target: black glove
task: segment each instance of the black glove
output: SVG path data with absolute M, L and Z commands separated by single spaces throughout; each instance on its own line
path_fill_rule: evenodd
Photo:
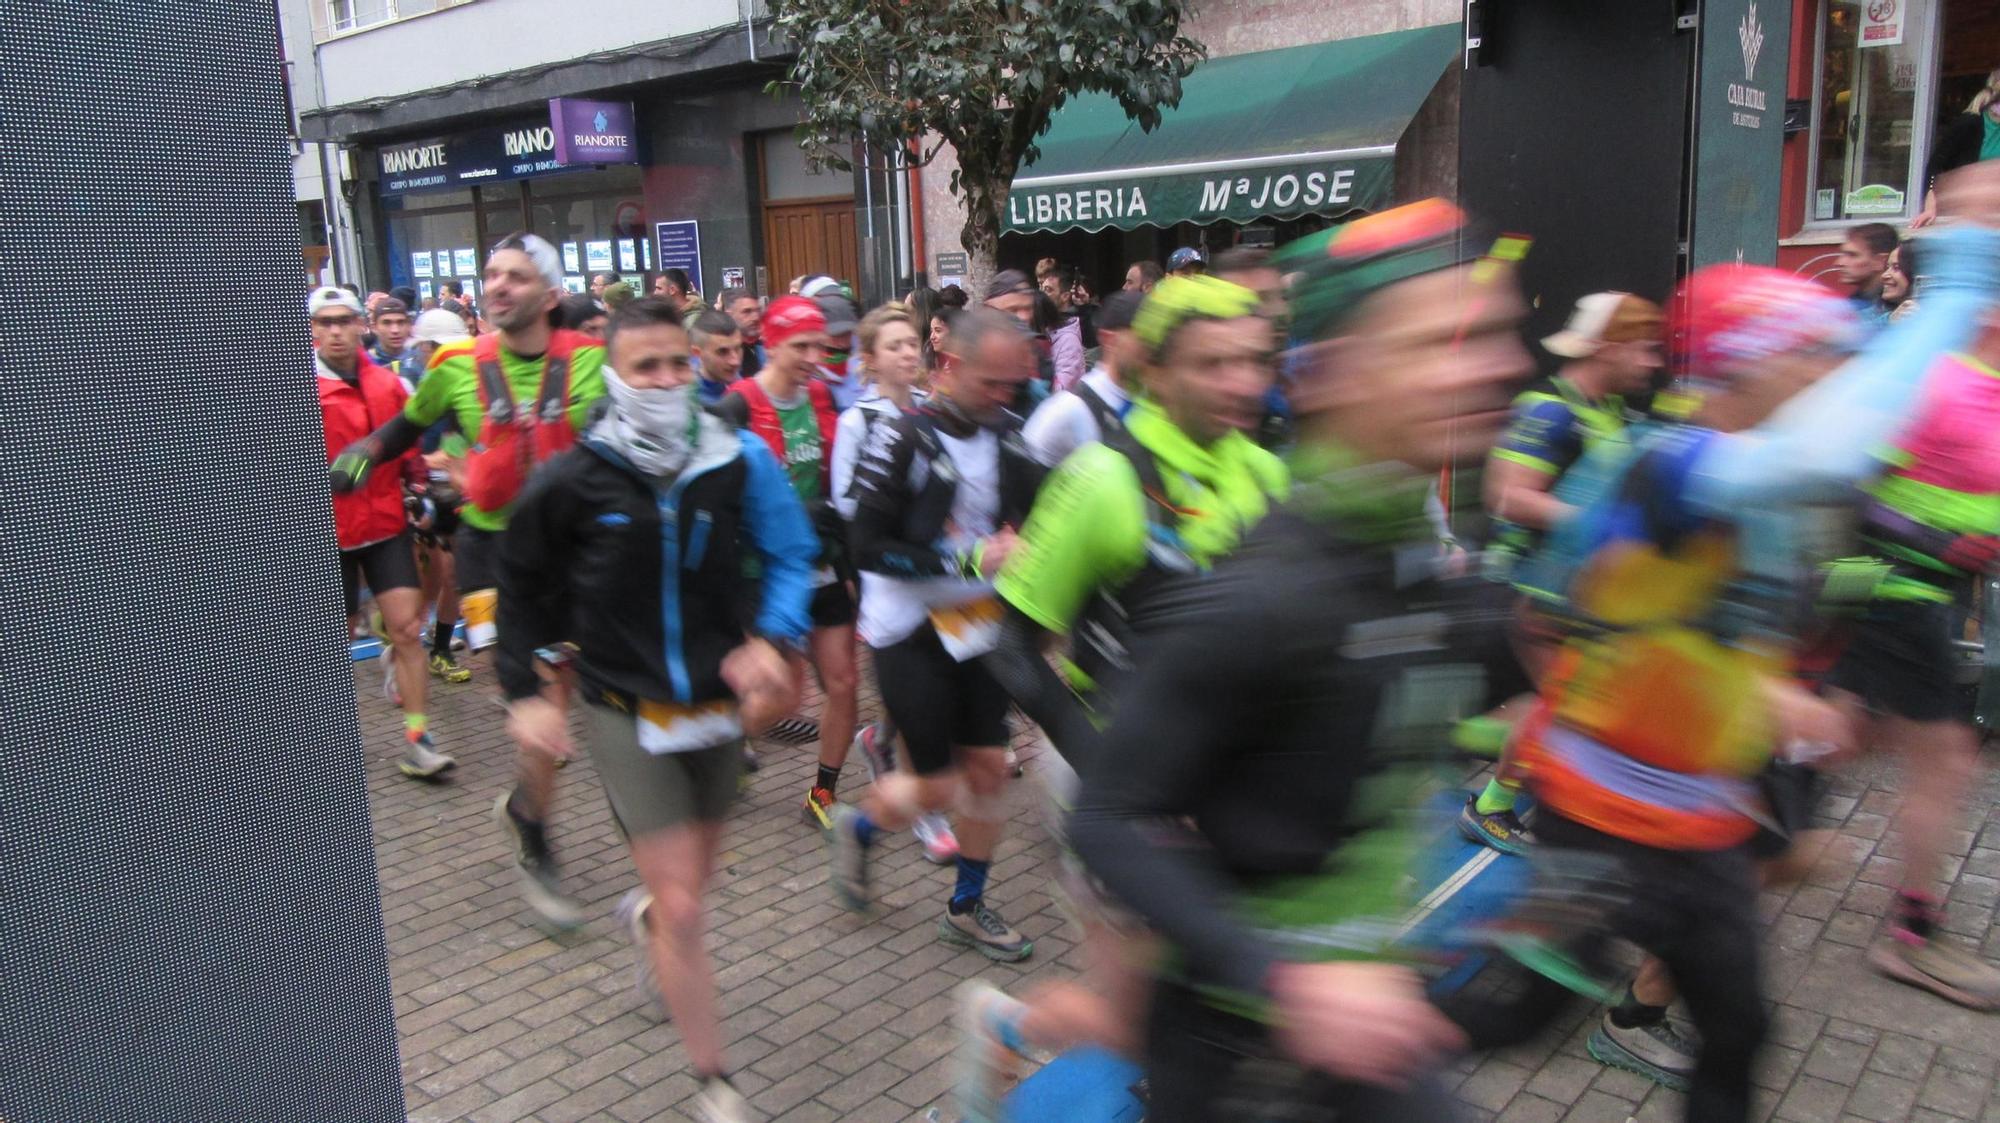
M 359 488 L 365 484 L 381 452 L 380 443 L 371 435 L 349 445 L 334 459 L 329 468 L 330 485 L 334 494 L 344 494 Z

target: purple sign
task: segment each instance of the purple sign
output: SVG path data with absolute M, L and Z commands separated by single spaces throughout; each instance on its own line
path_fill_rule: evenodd
M 565 165 L 638 163 L 632 103 L 556 98 L 549 101 L 550 120 L 555 142 L 554 150 L 557 161 Z

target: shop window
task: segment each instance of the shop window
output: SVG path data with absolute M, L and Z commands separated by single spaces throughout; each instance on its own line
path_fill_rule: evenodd
M 1819 7 L 1818 46 L 1807 219 L 1818 224 L 1903 220 L 1921 208 L 1924 194 L 1923 167 L 1930 132 L 1932 88 L 1936 65 L 1936 0 L 1825 0 Z

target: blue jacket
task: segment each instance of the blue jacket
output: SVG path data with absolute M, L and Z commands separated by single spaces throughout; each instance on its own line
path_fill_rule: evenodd
M 811 628 L 808 608 L 818 540 L 783 471 L 761 440 L 706 416 L 701 440 L 689 465 L 666 487 L 637 472 L 592 431 L 575 449 L 541 465 L 517 501 L 500 549 L 498 672 L 510 700 L 539 690 L 535 651 L 565 641 L 578 645 L 577 670 L 586 687 L 629 698 L 696 704 L 730 695 L 720 676 L 721 660 L 751 632 L 782 644 L 799 644 Z M 746 546 L 762 559 L 762 580 L 745 587 L 743 555 Z

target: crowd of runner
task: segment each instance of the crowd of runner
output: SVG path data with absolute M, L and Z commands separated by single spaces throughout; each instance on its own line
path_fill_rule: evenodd
M 456 764 L 426 713 L 432 683 L 501 691 L 519 754 L 515 782 L 495 800 L 528 905 L 553 928 L 582 924 L 551 843 L 558 770 L 578 725 L 641 882 L 620 903 L 645 996 L 673 1017 L 710 1121 L 754 1118 L 730 1079 L 703 904 L 755 736 L 789 721 L 814 738 L 818 769 L 799 806 L 827 844 L 829 889 L 846 909 L 869 911 L 887 834 L 909 829 L 956 877 L 937 910 L 937 938 L 1004 962 L 1034 955 L 991 865 L 1022 774 L 1007 749 L 1016 709 L 1044 735 L 1035 774 L 1062 859 L 1058 886 L 1089 953 L 1083 976 L 1011 995 L 976 981 L 960 987 L 960 1107 L 966 1120 L 998 1120 L 1008 1071 L 1083 1043 L 1129 1056 L 1147 1072 L 1148 1120 L 1451 1118 L 1428 1077 L 1457 1053 L 1529 1037 L 1578 992 L 1606 1002 L 1591 1055 L 1686 1091 L 1690 1120 L 1743 1120 L 1765 1027 L 1756 892 L 1811 868 L 1813 808 L 1827 772 L 1868 748 L 1903 757 L 1902 882 L 1868 961 L 1889 976 L 1978 1010 L 2000 1007 L 2000 971 L 1944 935 L 1938 888 L 1979 748 L 1953 675 L 1975 590 L 2000 560 L 2000 161 L 1941 181 L 1934 224 L 1853 281 L 1862 299 L 1765 267 L 1698 269 L 1664 305 L 1618 291 L 1587 295 L 1545 347 L 1559 365 L 1535 383 L 1515 266 L 1532 248 L 1432 199 L 1349 221 L 1281 248 L 1136 263 L 1104 299 L 1059 262 L 866 311 L 837 278 L 806 277 L 769 303 L 738 289 L 709 302 L 673 276 L 652 292 L 565 296 L 559 252 L 534 234 L 507 237 L 487 257 L 478 312 L 320 288 L 308 303 L 350 624 L 387 642 L 385 685 L 405 713 L 404 774 L 435 783 Z M 1436 832 L 1422 808 L 1479 756 L 1495 758 L 1490 783 L 1464 796 L 1456 830 L 1535 867 L 1534 887 L 1459 941 L 1491 950 L 1486 985 L 1426 989 L 1429 951 L 1409 942 L 1414 856 Z M 872 672 L 884 714 L 861 727 L 855 694 Z M 822 699 L 809 720 L 799 710 L 808 668 Z

